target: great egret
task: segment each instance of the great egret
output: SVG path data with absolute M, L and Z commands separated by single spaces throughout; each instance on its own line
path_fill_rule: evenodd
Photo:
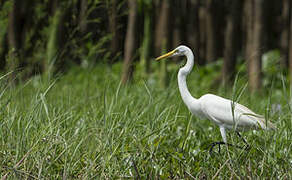
M 182 45 L 167 53 L 155 59 L 158 60 L 169 57 L 180 56 L 186 56 L 187 61 L 184 67 L 180 68 L 178 75 L 178 85 L 181 96 L 183 101 L 187 107 L 194 115 L 211 120 L 212 121 L 219 126 L 221 134 L 223 141 L 219 142 L 212 143 L 212 147 L 210 149 L 210 154 L 214 146 L 219 145 L 219 152 L 220 150 L 220 144 L 231 145 L 227 143 L 226 133 L 225 129 L 234 129 L 241 138 L 247 144 L 245 140 L 242 138 L 238 132 L 238 130 L 259 129 L 259 128 L 267 130 L 268 129 L 276 129 L 275 125 L 268 121 L 262 116 L 255 113 L 246 107 L 242 105 L 231 100 L 220 97 L 216 95 L 210 94 L 206 94 L 202 96 L 198 99 L 194 98 L 190 93 L 187 86 L 186 79 L 187 75 L 191 72 L 194 64 L 194 56 L 190 48 L 186 46 Z

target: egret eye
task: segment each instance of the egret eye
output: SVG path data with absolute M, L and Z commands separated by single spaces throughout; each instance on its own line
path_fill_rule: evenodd
M 176 55 L 180 56 L 184 55 L 184 50 L 182 49 L 177 49 L 176 51 Z

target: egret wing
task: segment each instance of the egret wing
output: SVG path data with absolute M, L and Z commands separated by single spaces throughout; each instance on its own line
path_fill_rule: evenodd
M 263 117 L 255 113 L 246 107 L 240 104 L 231 101 L 231 100 L 220 97 L 215 95 L 209 94 L 202 96 L 199 100 L 203 111 L 206 117 L 208 117 L 216 123 L 220 125 L 221 124 L 231 128 L 235 126 L 235 127 L 246 128 L 257 127 L 262 124 Z

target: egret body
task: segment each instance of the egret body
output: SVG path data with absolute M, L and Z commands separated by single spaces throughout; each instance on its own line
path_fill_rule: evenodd
M 227 144 L 226 129 L 234 129 L 237 133 L 239 130 L 258 129 L 275 129 L 275 126 L 270 122 L 266 121 L 264 117 L 255 113 L 246 107 L 240 104 L 216 95 L 210 94 L 206 94 L 197 99 L 192 96 L 189 91 L 187 85 L 186 81 L 187 75 L 191 72 L 194 65 L 194 56 L 190 48 L 186 46 L 182 45 L 172 51 L 155 59 L 158 60 L 169 57 L 180 56 L 186 56 L 187 60 L 186 65 L 179 69 L 178 76 L 178 85 L 181 96 L 183 101 L 189 110 L 196 116 L 210 120 L 219 126 L 223 142 L 219 144 Z

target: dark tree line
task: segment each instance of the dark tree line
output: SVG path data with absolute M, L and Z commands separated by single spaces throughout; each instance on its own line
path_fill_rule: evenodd
M 41 73 L 52 75 L 56 72 L 69 68 L 72 63 L 82 65 L 94 65 L 102 61 L 111 64 L 123 60 L 121 80 L 124 84 L 130 81 L 135 73 L 134 64 L 138 61 L 144 68 L 143 73 L 146 77 L 151 71 L 151 59 L 181 44 L 189 45 L 195 52 L 197 65 L 204 65 L 215 61 L 222 56 L 224 60 L 220 80 L 225 84 L 232 82 L 236 73 L 236 67 L 238 57 L 242 57 L 247 65 L 249 85 L 252 91 L 260 88 L 263 75 L 261 68 L 261 60 L 263 53 L 273 49 L 279 49 L 281 53 L 280 67 L 292 70 L 292 16 L 291 4 L 289 0 L 276 1 L 270 0 L 128 0 L 79 0 L 67 1 L 49 0 L 35 1 L 7 0 L 0 2 L 0 23 L 1 27 L 0 36 L 0 68 L 2 72 L 12 71 L 16 69 L 22 69 L 22 78 L 27 78 L 33 75 Z M 166 62 L 162 62 L 159 69 L 162 82 L 166 82 L 167 76 Z M 292 72 L 289 79 L 292 80 Z
M 280 49 L 281 57 L 280 64 L 284 67 L 290 66 L 290 72 L 292 71 L 291 67 L 292 61 L 292 53 L 291 49 L 292 43 L 289 43 L 292 35 L 291 24 L 291 2 L 288 0 L 279 1 L 265 0 L 191 0 L 180 1 L 178 0 L 169 1 L 158 1 L 152 0 L 152 4 L 154 23 L 152 27 L 154 30 L 154 46 L 153 57 L 162 53 L 164 49 L 171 49 L 181 44 L 185 44 L 191 47 L 195 52 L 197 64 L 202 65 L 215 61 L 222 56 L 224 61 L 220 80 L 225 84 L 232 82 L 235 76 L 236 71 L 235 67 L 239 56 L 245 59 L 247 65 L 249 86 L 252 91 L 259 89 L 262 85 L 262 57 L 265 52 L 274 49 Z M 128 5 L 131 10 L 131 0 L 128 0 Z M 128 52 L 126 47 L 125 52 Z

